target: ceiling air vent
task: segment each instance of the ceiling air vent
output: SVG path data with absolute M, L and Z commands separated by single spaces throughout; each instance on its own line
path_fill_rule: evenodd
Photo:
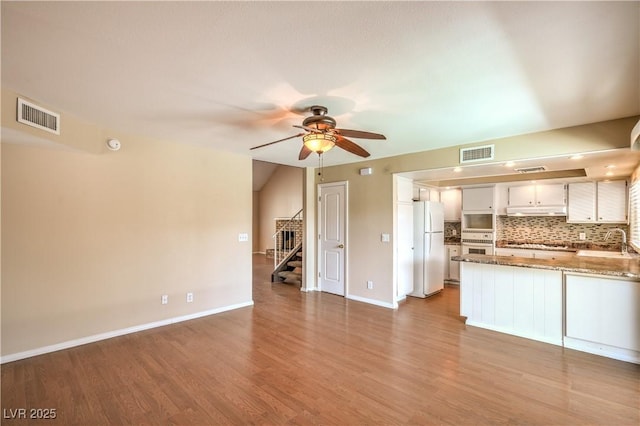
M 518 172 L 519 173 L 530 173 L 543 172 L 547 169 L 543 166 L 533 166 L 531 167 L 515 168 L 514 170 Z
M 18 98 L 17 117 L 17 121 L 24 124 L 58 135 L 60 134 L 60 115 L 20 98 Z
M 494 157 L 494 145 L 488 145 L 484 146 L 460 149 L 460 163 L 466 163 L 485 160 L 492 160 Z

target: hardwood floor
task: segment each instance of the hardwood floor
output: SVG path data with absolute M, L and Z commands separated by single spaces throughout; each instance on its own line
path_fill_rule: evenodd
M 466 326 L 458 315 L 459 290 L 447 287 L 441 294 L 428 299 L 410 298 L 394 311 L 322 293 L 304 293 L 294 286 L 268 283 L 271 263 L 258 254 L 254 258 L 254 306 L 2 365 L 2 425 L 30 424 L 28 419 L 9 419 L 16 409 L 55 409 L 57 418 L 40 424 L 80 425 L 167 424 L 351 424 L 571 424 L 640 425 L 640 366 Z

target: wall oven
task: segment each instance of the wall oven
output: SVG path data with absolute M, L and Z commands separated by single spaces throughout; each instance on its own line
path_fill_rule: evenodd
M 495 232 L 471 232 L 463 230 L 461 234 L 461 243 L 462 255 L 469 254 L 476 254 L 493 255 L 494 253 Z

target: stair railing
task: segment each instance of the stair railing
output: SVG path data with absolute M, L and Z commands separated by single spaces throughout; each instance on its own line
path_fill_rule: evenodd
M 302 240 L 302 229 L 303 209 L 301 209 L 285 223 L 274 233 L 272 237 L 274 241 L 274 270 L 278 268 L 280 265 Z

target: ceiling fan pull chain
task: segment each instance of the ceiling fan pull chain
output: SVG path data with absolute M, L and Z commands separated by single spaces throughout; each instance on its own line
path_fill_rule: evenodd
M 323 182 L 324 178 L 323 173 L 323 161 L 322 152 L 318 152 L 318 156 L 319 160 L 318 159 L 319 165 L 319 170 L 318 175 L 320 178 L 320 182 Z

